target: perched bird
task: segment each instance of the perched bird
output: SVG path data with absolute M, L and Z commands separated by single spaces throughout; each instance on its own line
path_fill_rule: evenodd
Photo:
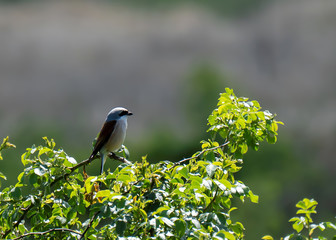
M 105 121 L 99 134 L 92 153 L 89 159 L 93 159 L 99 151 L 101 158 L 101 169 L 100 174 L 103 173 L 105 161 L 107 156 L 110 152 L 114 152 L 120 149 L 124 141 L 126 134 L 127 124 L 127 120 L 128 116 L 133 115 L 130 111 L 122 107 L 116 107 L 109 112 Z

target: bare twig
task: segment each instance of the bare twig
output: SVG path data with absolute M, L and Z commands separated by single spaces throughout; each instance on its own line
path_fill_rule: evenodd
M 203 211 L 205 211 L 212 205 L 216 198 L 218 194 L 219 187 L 217 185 L 215 195 L 214 196 L 210 202 L 204 209 Z
M 30 206 L 25 209 L 24 210 L 21 216 L 16 222 L 13 226 L 13 227 L 9 229 L 5 232 L 3 236 L 4 238 L 14 229 L 19 225 L 24 218 L 25 216 L 28 212 L 33 206 L 33 204 L 30 205 Z
M 124 158 L 119 156 L 112 152 L 110 152 L 108 156 L 109 158 L 114 159 L 123 163 L 130 164 L 131 164 L 131 162 Z
M 91 227 L 92 223 L 97 216 L 100 212 L 101 211 L 99 211 L 95 213 L 92 217 L 89 224 L 88 225 L 84 231 L 81 235 L 80 240 L 83 239 L 84 239 L 86 233 L 90 227 Z
M 92 162 L 95 158 L 96 159 L 100 157 L 97 155 L 96 156 L 90 159 L 90 158 L 83 161 L 72 167 L 68 168 L 71 171 L 69 172 L 64 174 L 55 179 L 50 185 L 51 187 L 56 183 L 62 179 L 66 178 L 70 175 L 77 169 L 83 166 L 85 166 Z M 109 158 L 114 159 L 123 163 L 130 164 L 132 163 L 126 159 L 122 157 L 118 156 L 115 154 L 111 152 L 108 156 Z
M 51 232 L 61 231 L 63 232 L 65 231 L 74 233 L 78 235 L 81 235 L 82 233 L 71 229 L 63 228 L 52 228 L 54 229 L 50 229 L 44 232 L 32 232 L 25 234 L 22 235 L 16 238 L 15 238 L 11 240 L 16 240 L 24 238 L 28 236 L 35 235 L 43 235 L 47 234 Z
M 170 170 L 176 166 L 179 165 L 183 164 L 185 162 L 189 161 L 193 159 L 196 159 L 206 152 L 211 151 L 216 149 L 221 148 L 229 144 L 229 140 L 228 142 L 226 142 L 218 146 L 210 148 L 204 149 L 194 156 L 187 158 L 185 158 L 177 162 L 175 162 L 173 166 L 168 169 Z

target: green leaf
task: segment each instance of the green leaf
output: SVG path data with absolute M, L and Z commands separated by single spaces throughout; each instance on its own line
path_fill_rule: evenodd
M 212 181 L 211 180 L 207 178 L 208 179 L 203 179 L 202 182 L 202 186 L 203 186 L 209 190 L 211 190 L 212 186 Z
M 190 175 L 190 182 L 191 180 L 190 187 L 193 189 L 199 189 L 202 183 L 202 178 L 198 176 L 196 176 Z
M 202 228 L 201 227 L 201 224 L 200 223 L 197 219 L 193 218 L 192 217 L 191 221 L 194 226 L 198 229 Z
M 30 175 L 29 178 L 29 184 L 33 186 L 37 183 L 38 179 L 38 176 L 34 173 Z
M 235 236 L 232 234 L 228 232 L 223 233 L 225 234 L 225 237 L 229 240 L 236 240 Z
M 277 141 L 277 138 L 274 132 L 273 131 L 269 131 L 267 134 L 267 142 L 273 144 Z
M 40 168 L 36 168 L 34 169 L 34 173 L 39 176 L 43 176 L 47 171 L 47 169 L 41 166 Z
M 11 195 L 15 200 L 19 200 L 22 196 L 21 189 L 17 187 L 14 187 L 11 191 Z
M 212 178 L 212 176 L 213 176 L 215 172 L 218 167 L 219 166 L 213 165 L 211 162 L 210 164 L 206 166 L 206 171 L 209 177 Z
M 110 198 L 111 196 L 111 191 L 107 189 L 108 190 L 100 190 L 96 195 L 97 198 Z
M 242 223 L 238 222 L 235 223 L 230 225 L 230 227 L 233 231 L 233 232 L 239 236 L 242 235 L 243 231 L 244 229 L 245 231 L 245 229 Z
M 336 230 L 336 226 L 332 223 L 330 222 L 326 222 L 324 223 L 326 227 L 331 229 Z
M 246 154 L 248 150 L 248 145 L 246 143 L 242 143 L 240 146 L 240 150 L 241 154 Z
M 304 226 L 304 224 L 300 221 L 295 222 L 292 226 L 293 228 L 293 229 L 297 231 L 299 234 L 301 232 Z
M 313 207 L 317 205 L 318 204 L 317 201 L 313 200 L 315 199 L 309 199 L 305 198 L 301 201 L 299 201 L 296 205 L 297 208 L 306 209 L 312 208 Z
M 248 194 L 250 198 L 251 202 L 256 203 L 258 203 L 259 199 L 259 196 L 254 194 L 253 193 L 250 189 L 248 193 Z
M 224 184 L 217 180 L 213 180 L 216 185 L 223 191 L 227 190 L 227 188 Z
M 189 178 L 188 172 L 189 174 L 189 172 L 187 167 L 182 167 L 178 172 L 181 176 L 187 179 Z
M 7 180 L 6 176 L 1 172 L 0 173 L 0 178 L 4 178 L 2 179 Z
M 161 220 L 169 227 L 173 227 L 174 226 L 174 222 L 173 222 L 169 219 L 165 217 L 162 217 Z
M 42 154 L 47 153 L 52 151 L 50 148 L 44 147 L 39 151 L 38 156 L 40 157 Z
M 117 220 L 116 227 L 116 231 L 118 235 L 123 236 L 126 229 L 127 225 L 125 221 L 120 221 L 122 220 L 118 221 Z
M 164 211 L 167 211 L 171 208 L 167 206 L 161 206 L 163 207 L 159 207 L 154 213 L 153 211 L 153 215 L 155 215 L 159 214 Z
M 72 157 L 67 156 L 66 159 L 67 157 L 68 162 L 70 162 L 72 164 L 77 164 L 77 161 Z
M 269 235 L 266 235 L 262 237 L 262 240 L 273 240 L 273 237 Z
M 182 219 L 178 219 L 173 223 L 175 224 L 175 228 L 177 235 L 181 237 L 182 236 L 185 234 L 186 228 L 186 222 Z

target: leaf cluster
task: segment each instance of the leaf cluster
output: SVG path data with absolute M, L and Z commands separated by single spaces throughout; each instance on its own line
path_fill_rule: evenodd
M 1 152 L 6 149 L 10 148 L 14 148 L 17 147 L 13 144 L 12 144 L 8 141 L 9 139 L 8 135 L 7 137 L 3 139 L 3 141 L 0 146 L 0 160 L 4 160 L 3 159 Z M 5 180 L 6 180 L 6 176 L 1 172 L 0 173 L 0 181 L 1 179 L 1 178 Z M 0 182 L 0 188 L 1 186 L 1 180 Z
M 275 142 L 279 122 L 274 119 L 275 116 L 267 111 L 262 111 L 258 102 L 236 97 L 231 89 L 226 89 L 226 92 L 220 95 L 218 106 L 208 118 L 209 130 L 212 138 L 201 142 L 201 149 L 192 156 L 176 162 L 164 161 L 154 164 L 149 164 L 145 156 L 138 162 L 120 164 L 115 170 L 107 172 L 99 176 L 88 176 L 80 171 L 80 167 L 89 164 L 87 160 L 77 164 L 76 160 L 68 155 L 61 149 L 55 149 L 55 141 L 44 138 L 45 144 L 27 149 L 21 159 L 25 169 L 18 177 L 17 185 L 3 189 L 0 193 L 0 238 L 9 239 L 33 239 L 37 238 L 46 239 L 204 239 L 244 239 L 244 228 L 243 223 L 232 221 L 231 212 L 237 208 L 233 206 L 232 199 L 237 198 L 243 201 L 247 198 L 256 204 L 259 198 L 242 182 L 234 176 L 243 166 L 242 158 L 249 148 L 257 150 L 261 141 Z
M 317 224 L 313 222 L 311 215 L 317 213 L 315 209 L 318 203 L 313 199 L 309 199 L 305 198 L 296 204 L 296 206 L 298 209 L 296 213 L 298 215 L 290 219 L 289 222 L 292 222 L 292 227 L 295 232 L 280 239 L 285 240 L 318 240 L 326 240 L 329 238 L 322 236 L 322 232 L 327 229 L 332 229 L 330 230 L 336 231 L 336 227 L 333 223 L 329 222 L 322 222 Z M 267 235 L 261 239 L 268 240 L 273 240 L 273 237 Z M 320 230 L 321 231 L 320 235 L 315 237 L 316 234 L 316 230 Z M 331 239 L 336 239 L 336 234 L 335 236 Z

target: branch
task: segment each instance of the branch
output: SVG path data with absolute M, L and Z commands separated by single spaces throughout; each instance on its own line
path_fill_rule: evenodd
M 96 217 L 100 212 L 101 211 L 99 211 L 95 213 L 92 217 L 89 224 L 88 225 L 84 231 L 81 235 L 80 240 L 84 238 L 86 233 L 90 227 L 91 227 L 92 223 Z
M 72 174 L 75 170 L 83 166 L 85 166 L 92 162 L 95 159 L 100 158 L 97 154 L 95 157 L 87 159 L 72 167 L 68 168 L 71 171 L 69 172 L 64 174 L 55 179 L 50 185 L 51 187 L 56 183 L 62 179 L 66 178 L 67 177 Z M 112 152 L 108 154 L 108 156 L 110 159 L 114 159 L 119 161 L 123 163 L 130 164 L 131 164 L 131 162 L 124 158 L 116 155 L 116 154 Z
M 29 207 L 25 208 L 22 215 L 21 216 L 16 222 L 13 226 L 13 227 L 9 229 L 4 233 L 3 237 L 5 238 L 12 230 L 13 229 L 15 229 L 21 222 L 23 220 L 25 216 L 28 212 L 33 206 L 33 205 L 32 203 Z
M 64 174 L 58 177 L 52 182 L 50 183 L 50 187 L 51 187 L 58 182 L 63 179 L 67 177 L 72 174 L 75 170 L 83 166 L 85 166 L 92 162 L 95 159 L 99 158 L 99 156 L 97 154 L 94 158 L 85 160 L 74 166 L 69 168 L 70 172 Z M 5 232 L 3 236 L 4 238 L 14 229 L 20 224 L 26 215 L 34 205 L 35 204 L 32 204 L 24 210 L 22 215 L 21 216 L 16 222 L 13 226 L 13 227 L 9 229 Z M 122 157 L 120 157 L 113 153 L 111 153 L 107 156 L 109 157 L 127 164 L 131 164 L 131 162 Z M 60 231 L 58 230 L 57 230 L 55 231 Z
M 27 237 L 27 236 L 34 235 L 43 235 L 47 234 L 51 232 L 62 231 L 62 232 L 65 231 L 71 232 L 79 235 L 83 234 L 79 232 L 71 229 L 63 228 L 53 228 L 55 229 L 51 229 L 44 232 L 31 232 L 20 236 L 16 238 L 11 239 L 14 240 L 16 240 Z
M 205 207 L 203 211 L 206 211 L 213 203 L 218 195 L 218 192 L 219 188 L 217 184 L 216 186 L 216 190 L 215 194 L 209 204 Z M 223 178 L 224 174 L 224 171 L 222 175 L 220 178 L 220 179 Z
M 214 196 L 210 202 L 204 209 L 203 211 L 206 211 L 212 204 L 215 200 L 217 196 L 219 187 L 217 185 L 216 187 L 216 191 Z
M 216 149 L 221 148 L 229 144 L 231 142 L 227 141 L 229 142 L 226 142 L 218 146 L 210 148 L 204 149 L 200 152 L 194 156 L 187 158 L 185 158 L 179 161 L 174 163 L 174 165 L 170 168 L 168 169 L 170 170 L 175 167 L 175 166 L 180 165 L 185 162 L 189 161 L 193 159 L 196 159 L 203 154 L 208 151 L 211 151 Z

